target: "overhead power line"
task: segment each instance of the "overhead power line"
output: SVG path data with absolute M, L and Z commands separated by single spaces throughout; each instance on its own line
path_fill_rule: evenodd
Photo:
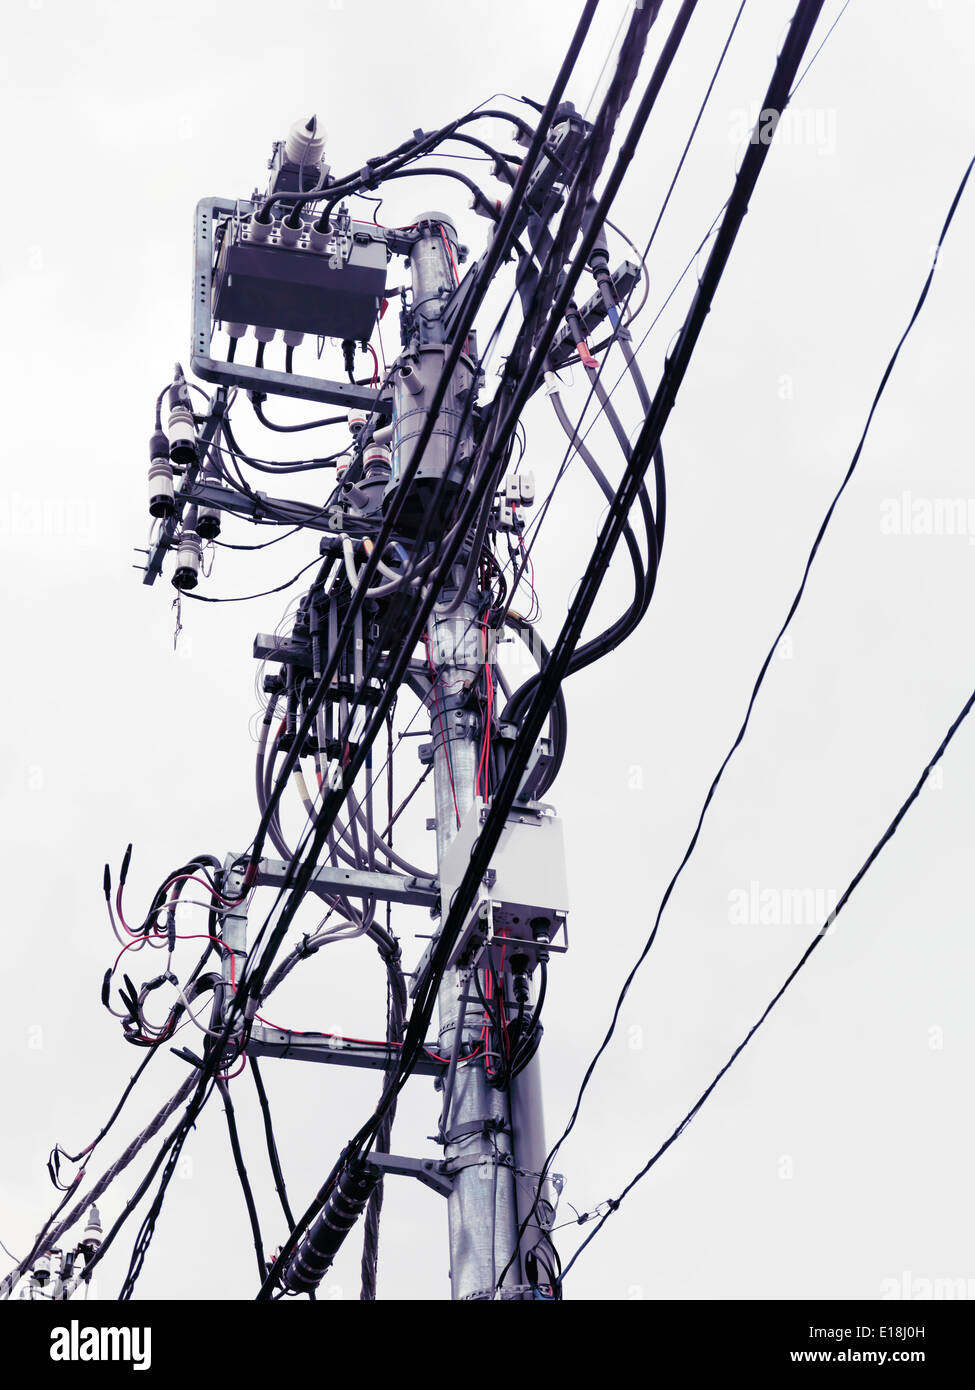
M 966 168 L 950 206 L 938 239 L 931 265 L 909 320 L 885 368 L 871 404 L 862 432 L 845 475 L 824 516 L 806 560 L 800 583 L 778 632 L 762 663 L 752 689 L 743 719 L 736 736 L 713 778 L 707 792 L 692 835 L 681 860 L 664 891 L 650 934 L 636 962 L 627 976 L 617 998 L 608 1029 L 595 1055 L 586 1068 L 572 1111 L 562 1133 L 547 1155 L 545 1168 L 548 1169 L 576 1124 L 584 1095 L 601 1058 L 614 1036 L 624 1001 L 635 978 L 656 941 L 663 915 L 679 880 L 696 849 L 708 811 L 729 763 L 744 740 L 758 696 L 775 654 L 803 598 L 812 567 L 836 509 L 856 470 L 875 414 L 901 351 L 919 317 L 933 281 L 942 246 L 975 163 L 974 158 Z
M 616 1198 L 610 1199 L 596 1224 L 565 1266 L 561 1279 L 565 1278 L 583 1252 L 633 1189 L 650 1171 L 676 1141 L 699 1112 L 725 1075 L 757 1033 L 825 937 L 833 928 L 837 918 L 897 830 L 975 704 L 974 690 L 952 723 L 891 822 L 840 896 L 833 911 L 817 932 L 798 961 L 755 1022 L 675 1129 L 623 1188 Z
M 100 1001 L 144 1058 L 93 1141 L 77 1154 L 55 1145 L 48 1171 L 62 1198 L 0 1294 L 71 1298 L 134 1225 L 118 1298 L 133 1299 L 183 1153 L 214 1092 L 221 1095 L 242 1203 L 229 1203 L 228 1218 L 249 1228 L 259 1301 L 311 1296 L 361 1219 L 360 1298 L 377 1299 L 385 1182 L 422 1181 L 447 1204 L 452 1298 L 547 1301 L 561 1297 L 556 1188 L 542 1122 L 540 1063 L 548 1003 L 569 938 L 562 824 L 549 799 L 569 747 L 565 681 L 630 639 L 644 621 L 661 575 L 668 507 L 662 437 L 769 151 L 767 138 L 750 141 L 730 195 L 700 247 L 712 243 L 695 296 L 652 392 L 629 329 L 649 301 L 651 257 L 744 12 L 743 0 L 733 17 L 651 229 L 622 228 L 611 218 L 697 13 L 696 0 L 672 7 L 669 30 L 644 60 L 661 3 L 628 5 L 584 114 L 567 97 L 592 38 L 598 0 L 585 0 L 545 100 L 497 94 L 435 129 L 420 129 L 342 175 L 331 171 L 317 115 L 301 117 L 272 149 L 267 187 L 246 198 L 203 198 L 196 210 L 192 354 L 156 395 L 147 476 L 152 527 L 139 569 L 147 586 L 167 574 L 178 593 L 208 603 L 260 601 L 300 583 L 255 636 L 254 831 L 246 847 L 217 844 L 165 873 L 146 903 L 128 880 L 133 846 L 102 878 L 108 929 L 115 938 Z M 261 1070 L 292 1059 L 371 1070 L 375 1086 L 340 1153 L 328 1153 L 295 1215 Z M 307 1031 L 285 1022 L 271 994 L 320 950 L 354 940 L 377 952 L 386 1015 L 376 1034 Z M 531 555 L 576 452 L 598 487 L 592 501 L 605 510 L 580 583 L 566 598 L 549 593 Z M 85 1166 L 120 1118 L 153 1056 L 166 1048 L 187 1068 L 178 1090 L 82 1199 Z M 823 0 L 799 0 L 761 109 L 782 113 L 823 45 L 803 67 Z M 273 1250 L 232 1084 L 251 1069 L 268 1163 L 287 1235 Z M 378 221 L 389 184 L 434 177 L 450 205 L 462 187 L 481 232 L 468 236 L 455 213 L 417 211 L 406 225 Z M 437 1086 L 436 1157 L 398 1154 L 392 1135 L 400 1094 L 418 1081 Z M 543 388 L 567 441 L 560 465 L 537 499 L 532 456 L 548 460 L 524 421 Z M 56 1244 L 145 1148 L 148 1159 L 104 1235 L 95 1209 L 76 1250 L 63 1254 Z M 633 592 L 616 618 L 582 640 L 621 542 Z M 640 415 L 638 432 L 604 382 L 607 355 L 618 346 Z M 314 431 L 316 457 L 275 459 L 251 440 Z M 239 557 L 289 538 L 306 547 L 303 568 L 285 567 Z M 431 795 L 437 860 L 409 840 L 424 793 Z M 430 914 L 432 933 L 397 935 L 401 905 Z M 586 379 L 581 414 L 559 372 L 572 363 Z M 539 631 L 542 608 L 566 615 L 549 647 Z M 257 563 L 272 573 L 231 584 L 223 569 Z M 827 524 L 858 459 L 863 441 L 815 543 L 787 627 Z M 306 418 L 289 420 L 269 396 L 301 401 Z M 589 437 L 602 420 L 616 469 Z M 691 853 L 724 764 L 660 912 Z M 565 1134 L 572 1130 L 596 1055 Z

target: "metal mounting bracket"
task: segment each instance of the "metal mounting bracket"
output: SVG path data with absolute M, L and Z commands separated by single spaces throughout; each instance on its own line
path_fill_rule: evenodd
M 442 1196 L 447 1197 L 453 1191 L 454 1179 L 452 1174 L 445 1171 L 442 1160 L 430 1159 L 419 1159 L 374 1152 L 369 1155 L 367 1162 L 372 1166 L 390 1174 L 414 1177 Z

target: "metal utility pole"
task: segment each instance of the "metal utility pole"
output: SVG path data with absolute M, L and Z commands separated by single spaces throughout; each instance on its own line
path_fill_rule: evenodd
M 270 1159 L 290 1232 L 269 1263 L 233 1122 L 230 1137 L 262 1277 L 258 1301 L 314 1293 L 360 1216 L 365 1216 L 361 1298 L 376 1298 L 381 1184 L 388 1175 L 417 1180 L 447 1200 L 451 1292 L 454 1300 L 560 1299 L 563 1272 L 551 1237 L 560 1176 L 548 1172 L 538 1055 L 550 962 L 568 949 L 568 879 L 561 821 L 546 798 L 565 757 L 568 721 L 560 682 L 614 650 L 639 625 L 653 596 L 666 515 L 661 435 L 768 149 L 763 139 L 747 150 L 693 303 L 653 396 L 627 346 L 625 304 L 647 269 L 626 260 L 611 274 L 604 225 L 695 4 L 685 0 L 597 201 L 593 192 L 660 4 L 636 5 L 609 89 L 591 126 L 561 95 L 597 4 L 589 0 L 547 105 L 527 101 L 531 119 L 482 105 L 435 131 L 421 131 L 345 178 L 332 178 L 314 116 L 273 145 L 268 190 L 249 199 L 205 198 L 197 205 L 190 370 L 216 387 L 201 416 L 180 365 L 156 398 L 148 480 L 153 529 L 141 573 L 151 585 L 174 554 L 172 582 L 182 598 L 210 576 L 203 553 L 220 533 L 222 516 L 317 535 L 317 557 L 284 584 L 230 600 L 260 599 L 290 588 L 316 565 L 294 613 L 254 639 L 266 699 L 257 756 L 258 830 L 243 853 L 198 855 L 165 876 L 140 927 L 122 915 L 126 852 L 112 909 L 110 869 L 104 879 L 110 925 L 123 948 L 105 977 L 102 1000 L 138 1046 L 168 1044 L 192 1000 L 214 991 L 204 1057 L 173 1047 L 198 1073 L 170 1104 L 191 1093 L 152 1209 L 155 1221 L 176 1157 L 215 1080 L 220 1090 L 249 1056 L 380 1071 L 383 1091 L 300 1216 L 289 1210 L 266 1097 L 258 1080 Z M 609 501 L 608 513 L 552 651 L 542 645 L 523 512 L 536 498 L 518 417 L 544 380 L 567 438 Z M 383 1040 L 275 1026 L 259 1013 L 264 1000 L 299 962 L 332 942 L 362 938 L 376 946 L 386 975 L 387 1021 Z M 428 709 L 431 739 L 418 756 L 433 772 L 438 873 L 416 868 L 392 844 L 392 827 L 426 777 L 394 808 L 392 759 L 415 716 L 393 744 L 394 710 L 401 689 Z M 486 250 L 460 280 L 466 255 L 451 217 L 433 211 L 392 227 L 355 219 L 347 201 L 411 175 L 457 178 L 472 190 L 471 208 L 492 223 Z M 177 947 L 176 912 L 188 881 L 208 894 L 208 951 L 182 986 L 173 972 L 117 990 L 122 1012 L 110 1006 L 111 977 L 132 944 Z M 612 487 L 559 401 L 557 371 L 574 360 L 583 365 L 626 458 L 622 483 Z M 492 399 L 477 401 L 485 364 L 501 335 L 507 308 L 479 355 L 477 318 L 496 274 L 513 253 L 522 320 Z M 390 1152 L 397 1096 L 413 1074 L 432 1079 L 440 1094 L 437 1155 Z M 279 434 L 349 427 L 345 448 L 281 462 L 249 455 L 237 444 L 237 423 L 248 398 L 260 426 Z M 65 1259 L 50 1249 L 35 1265 L 27 1297 L 67 1297 L 106 1249 L 95 1209 L 81 1245 Z M 619 340 L 646 419 L 633 448 L 599 385 L 596 356 Z M 636 587 L 630 607 L 600 634 L 580 641 L 610 560 L 625 539 Z M 802 0 L 765 99 L 765 112 L 783 110 L 822 0 Z M 375 910 L 390 902 L 426 908 L 439 923 L 414 970 L 406 970 L 398 938 Z M 458 138 L 488 153 L 508 201 L 491 198 L 466 174 L 417 162 Z M 335 469 L 312 502 L 264 492 L 267 476 Z M 280 423 L 262 409 L 269 395 L 339 406 L 347 414 Z M 512 692 L 494 658 L 496 641 L 520 641 L 532 656 L 532 674 Z M 376 829 L 372 748 L 387 729 L 388 829 Z M 506 155 L 461 126 L 510 119 L 521 153 Z M 306 897 L 328 905 L 325 917 L 275 964 Z M 304 338 L 341 344 L 343 379 L 319 375 Z M 378 321 L 396 299 L 402 349 L 388 368 Z M 278 890 L 249 951 L 247 918 L 252 891 Z M 164 984 L 180 990 L 161 1025 L 142 1006 Z M 297 841 L 279 810 L 295 791 L 306 816 Z M 140 1232 L 122 1295 L 130 1294 L 152 1231 Z M 405 260 L 409 283 L 387 281 L 392 258 Z M 575 288 L 588 272 L 598 292 L 579 304 Z M 372 376 L 356 377 L 356 350 L 372 358 Z M 626 519 L 641 513 L 647 553 Z M 520 590 L 532 594 L 526 615 L 512 607 Z M 215 945 L 221 970 L 201 973 Z M 655 500 L 643 482 L 653 459 Z M 613 330 L 590 348 L 608 318 Z
M 511 1120 L 505 1092 L 489 1085 L 486 1065 L 459 1065 L 455 1060 L 445 1082 L 447 1104 L 442 1116 L 445 1165 L 454 1173 L 454 1185 L 448 1201 L 451 1288 L 454 1299 L 493 1298 L 498 1271 L 506 1264 L 515 1245 L 517 1225 L 515 1204 Z M 435 707 L 432 721 L 438 866 L 458 831 L 458 824 L 473 807 L 478 740 L 472 736 L 471 716 L 458 708 L 462 695 L 453 693 L 440 697 L 440 714 Z M 438 994 L 439 1040 L 442 1053 L 457 1059 L 474 1051 L 482 1028 L 482 1011 L 474 992 L 473 969 L 448 969 Z M 453 692 L 475 679 L 477 667 L 472 657 L 477 606 L 466 600 L 450 618 L 432 620 L 430 638 L 441 688 Z
M 511 1121 L 505 1092 L 489 1085 L 487 1067 L 463 1065 L 462 1058 L 475 1051 L 483 1025 L 478 999 L 471 999 L 474 967 L 448 969 L 438 994 L 440 1050 L 453 1061 L 444 1083 L 442 1138 L 446 1168 L 454 1177 L 448 1200 L 451 1290 L 453 1299 L 492 1298 L 498 1274 L 514 1250 L 517 1230 Z M 438 867 L 474 802 L 481 729 L 466 697 L 481 667 L 479 618 L 482 608 L 482 593 L 458 565 L 453 572 L 454 588 L 444 590 L 442 607 L 451 611 L 432 615 L 427 633 L 434 686 L 430 706 L 433 754 Z M 450 220 L 436 212 L 416 218 L 424 234 L 411 252 L 413 347 L 416 362 L 396 382 L 396 411 L 393 441 L 394 477 L 407 465 L 411 441 L 423 427 L 426 379 L 435 386 L 438 375 L 425 371 L 428 362 L 439 369 L 445 334 L 441 310 L 453 289 L 457 234 Z M 461 459 L 470 452 L 471 425 L 447 404 L 432 453 Z M 460 360 L 448 399 L 476 388 L 469 363 Z M 518 1266 L 513 1266 L 509 1284 L 519 1283 Z M 416 391 L 417 375 L 424 384 Z

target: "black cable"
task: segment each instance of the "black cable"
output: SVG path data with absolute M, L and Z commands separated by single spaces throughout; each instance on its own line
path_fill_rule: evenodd
M 517 200 L 514 194 L 487 253 L 479 264 L 477 278 L 462 307 L 455 329 L 455 337 L 427 410 L 426 417 L 372 552 L 368 557 L 337 635 L 336 645 L 321 676 L 315 694 L 309 702 L 293 747 L 288 753 L 274 789 L 274 801 L 280 796 L 297 756 L 297 748 L 307 735 L 316 711 L 335 672 L 340 652 L 344 650 L 353 633 L 355 617 L 365 598 L 368 585 L 375 574 L 379 559 L 403 509 L 410 486 L 434 431 L 434 426 L 458 361 L 469 329 L 508 244 L 507 240 L 514 222 Z M 554 110 L 564 85 L 580 33 L 588 27 L 595 9 L 595 0 L 588 0 L 570 54 L 559 75 L 548 106 Z M 542 147 L 542 123 L 520 174 L 515 193 L 527 180 L 530 163 Z M 272 804 L 263 817 L 257 833 L 251 862 L 254 866 Z M 473 405 L 472 393 L 463 412 L 466 420 Z M 433 510 L 426 515 L 422 529 L 424 534 Z M 279 895 L 291 887 L 290 882 L 282 886 Z M 448 469 L 441 480 L 442 485 L 448 476 Z
M 646 263 L 658 230 L 718 77 L 743 11 L 746 0 L 742 0 L 724 44 L 688 137 L 643 252 L 641 253 L 630 243 L 641 262 L 643 269 L 644 292 L 639 306 L 632 313 L 626 314 L 633 291 L 628 293 L 620 307 L 620 322 L 610 336 L 590 350 L 594 355 L 606 349 L 619 339 L 622 345 L 626 330 L 646 303 L 649 285 Z M 590 388 L 583 406 L 578 423 L 569 440 L 577 436 L 590 401 L 596 392 L 607 359 L 604 356 L 595 375 L 590 373 Z M 657 320 L 712 231 L 717 221 L 717 216 L 688 263 L 684 271 L 641 341 L 641 347 Z M 549 504 L 571 458 L 572 446 L 570 442 L 557 474 L 555 482 L 539 514 L 538 525 L 543 520 Z M 661 488 L 663 465 L 662 456 L 660 457 L 657 484 L 658 554 L 662 548 L 663 496 Z M 611 398 L 627 370 L 633 377 L 640 391 L 640 377 L 636 368 L 635 354 L 624 346 L 626 368 L 608 394 Z M 514 577 L 512 589 L 516 589 L 527 564 L 527 558 Z M 574 448 L 578 452 L 595 423 L 594 419 Z M 607 217 L 602 220 L 622 237 L 622 232 Z M 823 46 L 821 43 L 804 71 L 807 71 Z M 640 395 L 645 411 L 649 408 L 644 399 L 645 392 L 641 390 Z M 529 555 L 534 543 L 534 537 L 528 547 Z M 567 424 L 563 422 L 563 428 L 568 432 Z
M 531 746 L 539 734 L 546 707 L 568 668 L 585 619 L 590 612 L 604 574 L 621 535 L 624 521 L 636 497 L 641 480 L 655 451 L 681 385 L 770 148 L 768 144 L 756 142 L 749 145 L 736 178 L 725 217 L 701 277 L 696 296 L 665 367 L 649 413 L 633 449 L 622 480 L 560 634 L 521 727 L 518 739 Z M 815 25 L 824 0 L 800 0 L 781 50 L 761 110 L 783 111 L 787 103 L 789 88 Z M 489 822 L 495 807 L 513 799 L 509 782 L 521 773 L 513 755 L 488 817 Z M 462 888 L 473 873 L 484 873 L 476 842 Z M 623 147 L 631 146 L 647 103 L 645 95 Z M 537 1204 L 537 1194 L 531 1210 L 519 1227 L 519 1243 Z M 498 1282 L 499 1287 L 517 1255 L 518 1242 Z M 538 1192 L 558 1147 L 558 1143 L 547 1158 Z
M 871 404 L 863 430 L 846 473 L 827 510 L 808 555 L 801 580 L 784 620 L 762 663 L 752 689 L 741 726 L 710 784 L 692 835 L 681 860 L 663 894 L 651 932 L 637 961 L 628 975 L 618 996 L 609 1027 L 599 1048 L 586 1070 L 568 1121 L 560 1137 L 550 1150 L 545 1167 L 546 1173 L 576 1122 L 583 1097 L 598 1063 L 613 1037 L 623 1005 L 631 984 L 655 942 L 664 912 L 675 888 L 698 843 L 709 808 L 729 764 L 745 737 L 756 701 L 776 652 L 800 605 L 812 567 L 835 511 L 857 467 L 874 416 L 900 352 L 918 318 L 931 286 L 941 248 L 960 199 L 975 163 L 975 158 L 969 164 L 953 199 L 937 243 L 933 261 L 910 319 L 889 360 Z
M 203 1092 L 201 1100 L 191 1097 L 187 1111 L 164 1141 L 148 1171 L 85 1270 L 86 1281 L 95 1264 L 103 1257 L 123 1225 L 149 1187 L 164 1158 L 166 1162 L 158 1191 L 138 1233 L 124 1281 L 118 1296 L 118 1301 L 129 1301 L 141 1270 L 164 1198 L 181 1153 L 188 1132 L 215 1087 L 211 1085 Z
M 264 1126 L 269 1161 L 275 1185 L 289 1229 L 295 1224 L 289 1201 L 274 1134 L 268 1099 L 256 1057 L 250 1054 L 249 1065 L 258 1095 Z
M 269 420 L 264 413 L 262 401 L 251 394 L 250 398 L 255 414 L 259 420 L 267 429 L 282 433 L 294 433 L 348 422 L 345 414 L 294 424 L 282 424 Z
M 583 1251 L 599 1232 L 624 1199 L 676 1141 L 699 1112 L 719 1083 L 764 1023 L 827 934 L 861 882 L 896 832 L 930 775 L 975 704 L 975 691 L 973 691 L 887 828 L 847 886 L 830 916 L 813 938 L 802 955 L 756 1021 L 675 1129 L 608 1206 L 595 1227 L 575 1252 L 559 1278 L 563 1280 Z
M 498 250 L 503 249 L 504 244 L 504 240 L 503 236 L 499 236 L 496 240 L 491 250 Z M 198 1105 L 194 1104 L 188 1113 L 186 1119 L 187 1123 L 191 1121 L 193 1113 L 198 1110 Z M 444 373 L 443 384 L 449 379 L 450 374 L 449 369 Z M 484 280 L 485 286 L 488 281 L 489 276 L 485 276 Z M 584 22 L 588 23 L 588 13 L 584 18 Z M 431 407 L 431 417 L 435 412 Z M 416 455 L 414 455 L 414 463 L 416 460 Z M 420 452 L 418 447 L 417 453 Z
M 492 247 L 492 252 L 496 250 L 500 253 L 504 248 L 505 240 L 503 235 L 499 235 L 496 239 Z M 187 1114 L 185 1123 L 191 1123 L 194 1113 L 198 1113 L 199 1105 L 199 1098 L 189 1109 Z M 445 372 L 441 383 L 444 388 L 446 383 L 450 377 L 450 367 L 448 363 L 448 368 Z M 295 884 L 293 892 L 293 900 L 300 896 L 300 882 Z M 485 288 L 489 280 L 489 276 L 486 272 L 482 278 L 482 282 Z M 587 24 L 590 17 L 587 6 L 587 13 L 584 17 L 584 24 Z M 488 268 L 489 255 L 484 264 L 483 269 L 487 272 Z M 467 307 L 473 312 L 473 308 L 469 300 Z M 431 418 L 435 413 L 434 409 L 431 408 Z M 270 954 L 270 944 L 266 956 Z M 459 332 L 457 337 L 461 338 L 462 334 Z M 414 463 L 418 457 L 414 454 Z M 421 452 L 418 447 L 417 453 Z M 161 1187 L 160 1197 L 162 1192 Z
M 399 1074 L 394 1087 L 388 1087 L 377 1111 L 378 1118 L 403 1084 L 419 1052 L 434 1001 L 436 981 L 443 972 L 448 953 L 460 924 L 460 914 L 465 911 L 504 825 L 520 776 L 513 757 L 472 855 L 471 864 L 439 934 L 408 1027 Z M 686 0 L 644 95 L 643 101 L 602 197 L 607 207 L 612 201 L 632 154 L 635 141 L 647 117 L 695 5 Z M 504 420 L 518 419 L 521 403 L 528 394 L 589 251 L 596 231 L 590 228 L 566 278 L 546 329 L 541 335 L 533 358 L 534 370 L 527 374 L 518 369 L 518 383 Z M 369 1121 L 346 1147 L 316 1197 L 302 1226 L 314 1219 L 338 1175 L 360 1150 L 367 1136 L 375 1131 L 377 1119 Z M 524 726 L 517 741 L 522 759 L 526 758 L 554 697 L 553 690 L 545 700 L 539 696 L 534 705 L 544 710 L 529 744 L 526 740 Z M 297 1245 L 298 1230 L 293 1233 L 277 1266 L 258 1297 L 268 1297 L 286 1260 Z M 570 655 L 578 636 L 571 639 L 568 649 Z M 507 366 L 511 369 L 514 359 L 509 357 Z
M 502 218 L 496 234 L 479 268 L 480 274 L 465 302 L 456 326 L 456 337 L 447 358 L 441 378 L 429 407 L 428 416 L 404 476 L 402 487 L 410 482 L 431 434 L 433 426 L 461 352 L 466 334 L 502 255 L 506 253 L 510 232 L 514 222 L 519 193 L 538 154 L 547 128 L 592 20 L 596 6 L 593 0 L 588 0 L 558 75 L 519 177 L 516 189 Z M 278 1272 L 295 1248 L 303 1230 L 317 1214 L 353 1145 L 348 1144 L 287 1243 L 277 1266 L 259 1294 L 259 1298 L 268 1298 L 275 1284 Z M 381 547 L 378 543 L 360 579 L 359 591 L 372 575 Z M 424 1010 L 420 1013 L 414 1008 L 410 1023 L 410 1030 L 418 1031 Z M 394 1088 L 388 1087 L 379 1109 L 392 1102 Z M 413 1038 L 411 1050 L 413 1059 L 418 1053 L 418 1047 Z M 343 632 L 339 641 L 348 640 L 349 632 Z M 344 624 L 352 629 L 348 614 Z M 323 678 L 331 679 L 331 671 L 326 671 Z M 449 549 L 444 563 L 452 559 Z M 405 1040 L 403 1052 L 407 1052 L 408 1045 Z
M 453 179 L 465 185 L 471 193 L 474 200 L 475 209 L 479 209 L 493 221 L 498 220 L 497 200 L 491 200 L 475 182 L 462 172 L 441 166 L 432 167 L 417 165 L 401 169 L 382 175 L 372 186 L 378 186 L 391 180 L 412 177 L 444 177 Z
M 313 566 L 320 564 L 320 557 L 317 556 L 298 571 L 292 578 L 273 588 L 258 593 L 241 596 L 223 597 L 214 597 L 199 594 L 189 590 L 181 590 L 181 596 L 186 598 L 209 603 L 224 603 L 248 601 L 278 593 L 290 587 Z
M 258 471 L 274 474 L 285 474 L 293 472 L 302 472 L 334 466 L 335 461 L 347 453 L 348 449 L 338 451 L 332 455 L 304 460 L 294 460 L 274 463 L 258 459 L 243 451 L 237 443 L 228 414 L 222 420 L 222 431 L 227 441 L 228 451 L 237 461 L 242 461 Z
M 265 542 L 253 544 L 234 544 L 215 539 L 211 543 L 216 546 L 236 551 L 254 551 L 261 550 L 277 543 L 281 540 L 297 534 L 305 528 L 296 526 Z
M 250 1224 L 260 1278 L 263 1280 L 266 1276 L 267 1268 L 258 1216 L 241 1149 L 234 1108 L 227 1083 L 218 1079 L 217 1086 L 223 1100 L 232 1154 L 241 1187 Z

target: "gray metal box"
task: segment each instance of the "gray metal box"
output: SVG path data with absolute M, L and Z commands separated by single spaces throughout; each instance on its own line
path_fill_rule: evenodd
M 513 812 L 503 830 L 489 869 L 452 957 L 451 965 L 475 954 L 485 945 L 505 946 L 509 953 L 520 944 L 534 958 L 541 952 L 566 950 L 565 920 L 568 909 L 568 895 L 565 850 L 561 821 L 547 809 Z M 483 801 L 477 800 L 464 818 L 457 835 L 444 854 L 440 865 L 441 919 L 445 917 L 470 860 L 471 851 L 488 810 Z
M 366 342 L 374 330 L 385 289 L 387 256 L 385 243 L 364 232 L 357 233 L 357 224 L 352 224 L 352 242 L 347 259 L 327 247 L 319 250 L 310 246 L 308 225 L 304 226 L 296 245 L 284 246 L 276 229 L 263 243 L 251 239 L 249 223 L 235 220 L 230 236 L 224 238 L 214 271 L 213 318 L 218 320 Z

